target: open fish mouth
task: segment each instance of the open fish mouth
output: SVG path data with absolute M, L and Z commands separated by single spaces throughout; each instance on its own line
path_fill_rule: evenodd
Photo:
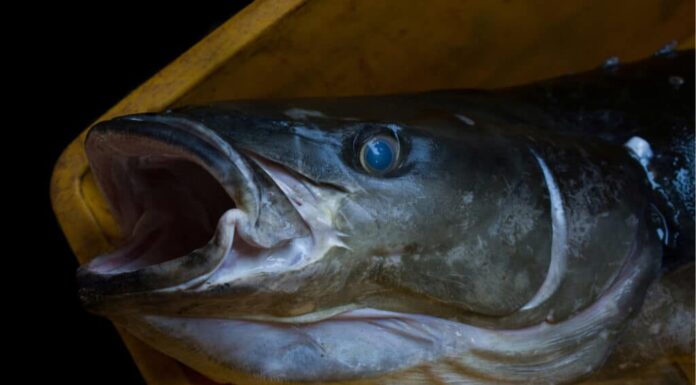
M 97 257 L 79 269 L 78 280 L 83 300 L 88 304 L 109 295 L 128 294 L 162 289 L 195 286 L 212 277 L 224 265 L 226 279 L 232 274 L 238 276 L 260 271 L 286 268 L 304 261 L 312 248 L 313 240 L 307 224 L 286 195 L 294 192 L 288 185 L 303 185 L 296 175 L 257 156 L 244 155 L 212 132 L 185 119 L 150 115 L 137 115 L 101 123 L 94 127 L 86 139 L 85 146 L 91 168 L 121 230 L 123 241 L 115 251 Z M 283 191 L 279 188 L 277 178 L 282 179 Z M 294 196 L 295 202 L 303 198 Z

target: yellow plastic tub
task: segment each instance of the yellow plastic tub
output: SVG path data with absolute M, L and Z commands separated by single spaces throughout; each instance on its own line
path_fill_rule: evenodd
M 570 0 L 551 2 L 528 0 L 434 0 L 406 3 L 402 0 L 258 0 L 225 23 L 106 112 L 99 120 L 130 113 L 162 110 L 172 106 L 226 99 L 374 94 L 449 88 L 491 88 L 525 83 L 558 75 L 592 69 L 615 55 L 624 63 L 645 57 L 674 40 L 680 48 L 694 48 L 694 0 Z M 54 210 L 71 246 L 81 263 L 114 247 L 118 230 L 93 180 L 83 150 L 84 132 L 68 146 L 56 164 L 51 187 L 51 196 Z M 123 339 L 148 384 L 204 384 L 200 377 L 171 359 L 153 350 L 121 331 Z M 679 371 L 694 385 L 693 357 L 669 357 L 635 374 L 631 384 L 648 384 L 668 367 Z M 625 384 L 629 379 L 616 379 L 602 384 Z

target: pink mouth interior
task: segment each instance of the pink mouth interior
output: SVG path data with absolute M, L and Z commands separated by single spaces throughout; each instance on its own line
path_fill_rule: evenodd
M 181 257 L 206 244 L 212 237 L 219 218 L 227 210 L 235 207 L 234 202 L 219 182 L 190 155 L 175 148 L 160 144 L 136 143 L 125 138 L 110 142 L 109 152 L 100 153 L 94 159 L 90 159 L 101 188 L 108 200 L 125 238 L 119 248 L 113 252 L 96 258 L 89 265 L 90 270 L 103 274 L 112 274 L 133 271 Z M 129 146 L 122 152 L 113 149 L 122 141 Z

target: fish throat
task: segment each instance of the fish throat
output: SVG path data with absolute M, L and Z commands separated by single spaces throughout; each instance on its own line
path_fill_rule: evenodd
M 114 252 L 96 260 L 90 266 L 95 272 L 112 274 L 133 271 L 186 255 L 192 251 L 202 247 L 212 238 L 219 219 L 225 212 L 235 207 L 234 201 L 211 174 L 194 161 L 172 149 L 160 155 L 152 155 L 149 148 L 143 148 L 146 152 L 141 155 L 136 153 L 122 154 L 123 158 L 111 156 L 110 203 L 123 234 L 122 246 Z

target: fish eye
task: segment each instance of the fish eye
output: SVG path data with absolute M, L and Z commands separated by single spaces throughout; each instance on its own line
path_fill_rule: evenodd
M 384 135 L 379 135 L 371 138 L 364 142 L 360 148 L 359 157 L 362 167 L 370 174 L 382 175 L 391 171 L 396 167 L 399 154 L 399 143 L 392 137 Z

